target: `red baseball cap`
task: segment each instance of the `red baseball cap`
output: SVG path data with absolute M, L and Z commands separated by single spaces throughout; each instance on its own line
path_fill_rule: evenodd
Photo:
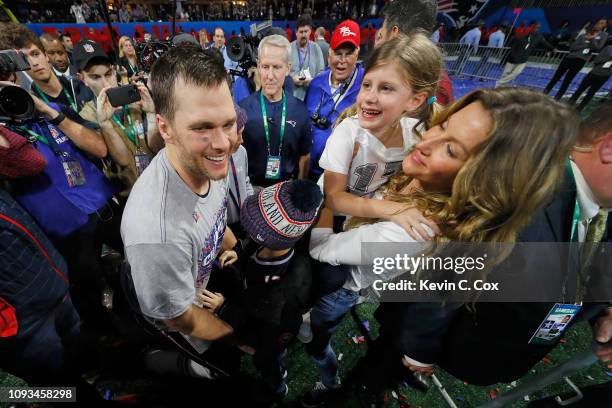
M 347 42 L 353 44 L 357 49 L 360 44 L 360 29 L 359 25 L 355 21 L 349 20 L 345 20 L 337 26 L 333 33 L 331 38 L 330 47 L 332 50 L 336 50 L 339 46 Z

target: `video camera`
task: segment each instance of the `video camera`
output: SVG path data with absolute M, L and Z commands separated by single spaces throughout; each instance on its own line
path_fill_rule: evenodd
M 34 101 L 27 91 L 18 86 L 8 85 L 0 85 L 0 122 L 23 123 L 33 118 L 36 111 Z M 9 75 L 16 72 L 29 70 L 31 68 L 25 56 L 20 52 L 8 49 L 0 51 L 0 77 L 4 80 L 8 79 Z
M 150 72 L 153 63 L 168 51 L 173 45 L 170 41 L 151 40 L 146 42 L 141 42 L 136 45 L 136 52 L 139 65 L 146 73 Z
M 257 51 L 259 43 L 263 37 L 269 34 L 272 28 L 272 21 L 268 20 L 259 24 L 252 24 L 250 27 L 251 34 L 244 37 L 238 36 L 231 39 L 227 44 L 226 51 L 229 58 L 233 61 L 238 63 L 240 70 L 230 70 L 230 74 L 239 76 L 248 77 L 248 70 L 253 67 L 257 66 Z

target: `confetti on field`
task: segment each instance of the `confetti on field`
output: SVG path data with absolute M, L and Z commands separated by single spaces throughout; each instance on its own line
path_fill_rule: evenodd
M 530 399 L 529 395 L 526 395 L 523 397 L 524 401 L 530 401 Z
M 456 397 L 454 398 L 458 401 L 462 401 L 461 402 L 465 401 L 465 398 L 461 396 Z
M 391 393 L 393 397 L 393 398 L 398 399 L 398 396 L 396 392 L 395 391 L 391 391 L 393 392 Z
M 565 339 L 561 339 L 560 342 L 562 344 L 566 344 L 567 342 L 567 340 Z
M 343 353 L 340 353 L 337 358 L 338 361 L 341 361 L 343 357 Z
M 587 378 L 588 379 L 592 381 L 594 381 L 594 378 L 592 376 L 588 375 L 586 376 Z
M 607 367 L 608 369 L 612 369 L 612 364 L 608 364 Z
M 608 371 L 606 372 L 607 376 L 612 377 L 612 372 Z
M 389 401 L 389 397 L 388 393 L 385 393 L 383 398 L 384 402 L 385 402 Z
M 494 390 L 490 390 L 488 393 L 489 396 L 491 400 L 495 399 L 497 395 L 496 391 Z
M 512 381 L 510 384 L 511 387 L 513 388 L 517 386 L 517 381 Z
M 464 381 L 464 385 L 468 385 L 470 384 L 466 381 Z
M 548 357 L 546 356 L 541 360 L 546 364 L 552 364 L 552 360 Z
M 407 401 L 408 399 L 406 395 L 402 394 L 400 394 L 399 397 L 400 400 L 403 401 Z

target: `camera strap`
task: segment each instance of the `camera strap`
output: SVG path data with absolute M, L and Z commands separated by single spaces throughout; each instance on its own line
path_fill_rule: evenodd
M 328 119 L 336 110 L 338 106 L 342 101 L 344 96 L 352 84 L 355 78 L 357 71 L 357 67 L 355 67 L 351 76 L 348 80 L 346 80 L 331 94 L 330 99 L 333 103 L 332 109 L 326 116 Z M 320 111 L 323 105 L 326 94 L 325 92 L 322 92 L 320 101 L 316 110 L 317 116 L 320 115 Z M 329 81 L 331 91 L 331 71 Z
M 117 113 L 113 114 L 112 118 L 113 122 L 119 126 L 121 130 L 125 133 L 128 138 L 134 145 L 138 147 L 138 141 L 137 143 L 136 133 L 129 110 L 125 105 L 123 108 L 123 117 L 126 118 L 127 116 L 128 125 L 128 129 L 117 116 Z
M 260 101 L 263 123 L 264 128 L 267 147 L 268 154 L 269 158 L 271 155 L 270 134 L 267 114 L 263 92 L 260 91 Z M 282 92 L 282 109 L 280 129 L 280 137 L 278 155 L 280 158 L 282 149 L 285 130 L 286 114 L 286 98 L 284 90 Z

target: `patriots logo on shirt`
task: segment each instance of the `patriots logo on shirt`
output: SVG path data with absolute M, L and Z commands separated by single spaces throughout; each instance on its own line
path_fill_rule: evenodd
M 287 120 L 286 123 L 287 123 L 293 127 L 294 128 L 296 127 L 297 123 L 296 121 L 291 120 Z
M 198 222 L 201 217 L 200 213 L 196 211 L 193 212 L 193 217 L 196 223 Z

